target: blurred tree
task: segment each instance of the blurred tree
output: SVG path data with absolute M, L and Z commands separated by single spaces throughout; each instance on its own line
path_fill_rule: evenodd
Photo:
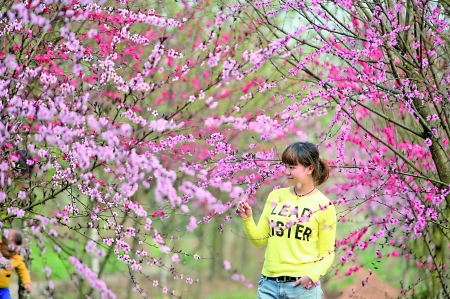
M 331 161 L 336 185 L 326 190 L 338 206 L 341 221 L 367 217 L 370 224 L 363 224 L 336 243 L 340 256 L 334 271 L 351 275 L 358 251 L 371 249 L 389 252 L 391 256 L 402 255 L 416 265 L 410 284 L 402 286 L 405 296 L 413 292 L 449 298 L 447 262 L 449 216 L 449 99 L 448 3 L 424 1 L 285 1 L 221 2 L 73 1 L 22 1 L 0 0 L 0 145 L 2 153 L 0 168 L 0 222 L 7 228 L 15 218 L 26 220 L 41 252 L 56 251 L 80 282 L 80 297 L 97 290 L 103 299 L 116 297 L 100 278 L 109 260 L 118 258 L 128 269 L 127 274 L 136 292 L 150 294 L 153 288 L 180 298 L 175 280 L 191 285 L 197 278 L 184 275 L 182 271 L 218 254 L 218 259 L 209 265 L 215 274 L 220 264 L 221 231 L 228 229 L 236 202 L 243 199 L 255 205 L 257 191 L 267 184 L 267 190 L 283 185 L 279 152 L 291 140 L 313 140 Z M 13 181 L 7 176 L 18 159 L 11 153 L 24 146 L 34 155 L 26 162 L 36 170 L 32 177 Z M 215 252 L 209 257 L 199 253 L 204 243 L 191 247 L 191 241 L 210 230 L 216 231 Z M 51 279 L 44 295 L 56 297 Z M 91 268 L 94 257 L 101 258 L 98 273 Z M 151 270 L 167 272 L 167 283 Z M 91 238 L 94 229 L 98 234 L 98 241 Z M 140 278 L 151 282 L 139 285 Z

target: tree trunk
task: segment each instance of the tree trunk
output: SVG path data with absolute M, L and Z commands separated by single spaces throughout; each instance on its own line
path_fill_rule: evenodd
M 201 255 L 199 256 L 203 256 L 204 250 L 204 229 L 204 225 L 199 225 L 196 229 L 198 239 L 198 243 L 196 247 L 192 252 Z M 195 294 L 191 297 L 193 298 L 202 298 L 201 294 L 203 293 L 203 285 L 205 284 L 199 283 L 201 284 L 197 284 L 194 286 L 195 288 L 192 293 Z
M 430 153 L 435 164 L 439 180 L 445 183 L 445 185 L 436 186 L 442 188 L 446 188 L 450 182 L 450 167 L 446 155 L 438 141 L 433 141 L 430 147 Z M 430 256 L 434 256 L 434 264 L 437 268 L 438 273 L 442 273 L 442 267 L 446 258 L 446 254 L 443 249 L 447 247 L 448 243 L 447 239 L 443 237 L 441 229 L 439 227 L 433 226 L 430 238 L 434 241 L 434 247 L 428 252 Z M 430 291 L 430 296 L 437 296 L 440 292 L 444 291 L 444 294 L 448 295 L 448 290 L 443 290 L 442 287 L 446 285 L 445 278 L 441 275 L 432 275 L 432 288 Z M 422 118 L 425 119 L 433 114 L 429 107 L 422 104 L 421 99 L 415 99 L 413 103 Z M 423 128 L 427 135 L 427 136 L 432 134 L 424 124 Z M 450 196 L 447 196 L 446 200 L 447 206 L 450 204 Z M 445 211 L 448 217 L 449 212 L 448 208 Z
M 222 271 L 223 254 L 223 250 L 224 242 L 223 233 L 220 233 L 217 228 L 220 226 L 221 220 L 215 217 L 215 225 L 211 227 L 213 236 L 213 246 L 212 250 L 213 258 L 211 261 L 211 264 L 209 280 L 211 281 L 217 278 L 222 278 Z
M 100 264 L 100 258 L 97 256 L 99 255 L 94 254 L 92 257 L 92 271 L 97 275 L 99 274 Z M 97 243 L 99 239 L 99 235 L 97 230 L 94 227 L 91 231 L 91 240 Z M 96 299 L 99 298 L 99 293 L 95 288 L 92 294 L 92 299 Z
M 30 232 L 28 224 L 28 221 L 26 221 L 22 220 L 21 225 L 21 229 L 24 235 L 24 238 L 22 246 L 23 250 L 24 250 L 23 255 L 23 259 L 26 266 L 31 276 L 31 263 L 32 259 L 31 250 L 32 246 L 31 243 Z M 30 295 L 28 294 L 23 286 L 22 282 L 19 278 L 19 282 L 18 297 L 20 299 L 30 299 Z

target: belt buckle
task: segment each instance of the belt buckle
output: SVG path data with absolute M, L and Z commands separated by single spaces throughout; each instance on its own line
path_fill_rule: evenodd
M 287 277 L 285 276 L 281 276 L 283 277 L 277 277 L 276 280 L 278 282 L 286 282 L 287 281 Z

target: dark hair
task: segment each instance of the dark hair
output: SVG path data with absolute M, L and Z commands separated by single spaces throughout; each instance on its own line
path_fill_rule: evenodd
M 313 165 L 314 169 L 312 173 L 315 186 L 318 186 L 324 183 L 329 177 L 329 169 L 328 162 L 325 160 L 320 158 L 318 149 L 315 145 L 309 142 L 296 142 L 289 145 L 284 151 L 281 159 L 284 164 L 292 165 L 296 165 L 300 164 L 306 167 Z
M 13 233 L 12 238 L 6 238 L 4 234 L 2 236 L 2 243 L 5 245 L 9 245 L 9 240 L 12 240 L 16 246 L 21 246 L 23 241 L 23 237 L 22 232 L 16 229 L 8 229 L 8 236 Z
M 13 240 L 15 244 L 15 245 L 20 246 L 22 245 L 23 240 L 23 236 L 21 232 L 16 230 L 13 231 L 14 235 Z
M 33 170 L 33 165 L 28 165 L 27 160 L 32 160 L 33 158 L 30 152 L 26 150 L 22 149 L 13 153 L 16 157 L 18 156 L 19 158 L 17 162 L 14 162 L 14 165 L 13 170 L 18 171 L 22 173 L 25 173 L 32 174 Z

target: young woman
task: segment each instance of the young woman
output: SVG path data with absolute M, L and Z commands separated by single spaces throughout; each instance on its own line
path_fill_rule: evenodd
M 336 216 L 335 207 L 330 202 L 328 198 L 316 188 L 327 180 L 329 176 L 329 168 L 327 162 L 319 158 L 319 152 L 314 144 L 307 142 L 297 142 L 288 146 L 282 155 L 282 161 L 285 165 L 285 171 L 290 187 L 274 190 L 269 195 L 262 214 L 257 226 L 252 217 L 252 210 L 248 203 L 239 203 L 236 213 L 242 218 L 246 235 L 257 248 L 267 245 L 261 279 L 258 284 L 258 299 L 279 299 L 284 298 L 295 299 L 320 299 L 323 295 L 319 280 L 327 271 L 333 262 L 336 230 Z

